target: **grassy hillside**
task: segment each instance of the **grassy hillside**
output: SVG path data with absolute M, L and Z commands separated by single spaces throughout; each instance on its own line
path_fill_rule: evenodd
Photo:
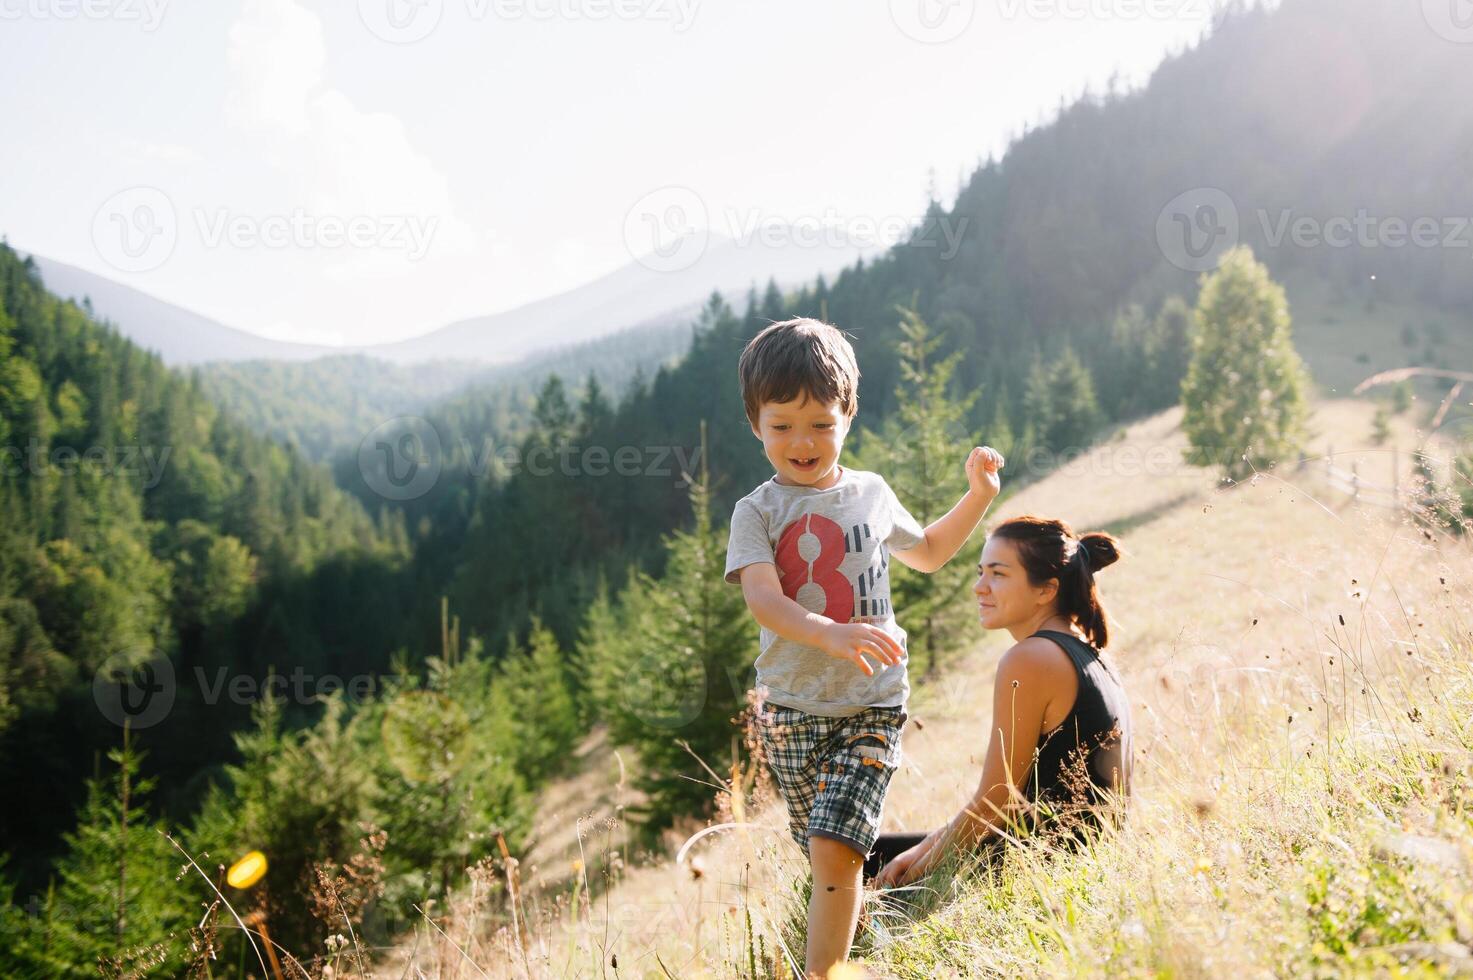
M 1466 370 L 1473 362 L 1473 310 L 1462 308 L 1443 310 L 1410 301 L 1371 300 L 1334 288 L 1328 281 L 1298 274 L 1285 283 L 1294 321 L 1295 344 L 1323 393 L 1347 395 L 1362 380 L 1380 371 L 1398 367 L 1419 366 Z M 1418 391 L 1424 397 L 1439 399 L 1446 394 L 1446 383 Z
M 996 880 L 938 874 L 916 898 L 924 913 L 896 916 L 872 902 L 863 953 L 876 976 L 1167 973 L 1192 976 L 1383 972 L 1410 961 L 1429 975 L 1468 964 L 1473 928 L 1473 826 L 1466 804 L 1473 787 L 1473 653 L 1470 552 L 1463 542 L 1431 537 L 1397 512 L 1370 507 L 1325 487 L 1320 461 L 1225 491 L 1214 490 L 1210 473 L 1178 464 L 1183 441 L 1174 410 L 1132 426 L 1075 463 L 1007 501 L 993 518 L 1036 511 L 1121 535 L 1128 556 L 1101 579 L 1115 627 L 1111 654 L 1127 678 L 1137 725 L 1138 783 L 1127 829 L 1074 858 L 1016 852 Z M 488 869 L 483 888 L 435 916 L 389 963 L 394 973 L 412 963 L 430 977 L 490 976 L 600 976 L 617 959 L 618 976 L 744 976 L 792 942 L 802 861 L 783 833 L 781 807 L 760 795 L 725 808 L 753 810 L 748 827 L 697 841 L 685 865 L 628 854 L 618 806 L 629 801 L 623 762 L 595 740 L 584 747 L 584 771 L 543 799 L 540 840 L 514 874 L 521 886 L 509 897 L 505 867 Z M 976 644 L 915 696 L 903 765 L 885 819 L 895 829 L 929 827 L 946 818 L 974 787 L 985 743 L 991 675 L 1006 638 L 979 634 Z M 1372 408 L 1363 402 L 1327 401 L 1317 407 L 1315 449 L 1369 444 Z M 1380 450 L 1338 456 L 1335 465 L 1390 477 L 1392 453 Z M 1394 420 L 1392 444 L 1409 450 L 1420 438 L 1408 415 Z

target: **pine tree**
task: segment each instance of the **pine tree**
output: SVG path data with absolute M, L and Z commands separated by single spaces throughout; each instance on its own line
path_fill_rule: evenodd
M 365 736 L 345 719 L 347 706 L 340 692 L 325 699 L 323 716 L 309 730 L 285 731 L 281 700 L 268 684 L 266 693 L 253 709 L 255 728 L 233 736 L 241 762 L 225 767 L 226 786 L 211 789 L 190 834 L 194 852 L 210 854 L 217 863 L 227 864 L 253 849 L 265 852 L 269 865 L 265 878 L 243 900 L 268 914 L 273 939 L 292 951 L 318 951 L 326 934 L 312 913 L 313 868 L 322 863 L 345 863 L 358 848 L 370 797 L 373 757 L 364 751 Z
M 991 423 L 988 427 L 985 436 L 987 443 L 997 449 L 1006 458 L 1012 456 L 1021 444 L 1021 439 L 1015 432 L 1012 426 L 1008 409 L 1009 399 L 1008 392 L 1004 386 L 999 392 L 996 398 Z
M 1100 426 L 1102 417 L 1098 405 L 1091 373 L 1071 347 L 1066 347 L 1050 366 L 1050 381 L 1053 392 L 1053 415 L 1047 441 L 1052 448 L 1070 450 L 1081 449 L 1089 445 Z
M 932 357 L 946 338 L 934 333 L 914 309 L 901 309 L 900 382 L 895 389 L 896 408 L 877 432 L 862 429 L 853 463 L 856 468 L 876 471 L 885 477 L 901 502 L 923 527 L 944 515 L 969 488 L 963 462 L 979 438 L 966 425 L 978 395 L 977 390 L 960 397 L 951 394 L 953 376 L 963 355 L 959 351 L 937 361 Z M 972 574 L 968 562 L 952 562 L 932 575 L 921 574 L 891 561 L 891 597 L 898 619 L 907 631 L 909 648 L 928 676 L 934 671 L 940 654 L 958 634 L 966 620 L 966 586 Z
M 519 749 L 539 736 L 502 694 L 501 671 L 483 656 L 480 638 L 472 638 L 465 652 L 430 658 L 424 687 L 408 675 L 400 678 L 393 691 L 366 713 L 357 729 L 376 771 L 373 812 L 392 842 L 390 899 L 395 901 L 428 891 L 443 898 L 475 862 L 493 852 L 499 834 L 517 849 L 528 824 L 526 784 L 517 771 Z
M 626 636 L 620 607 L 611 594 L 607 578 L 600 573 L 593 597 L 580 627 L 577 645 L 572 659 L 575 676 L 583 678 L 578 693 L 586 695 L 578 699 L 578 708 L 586 726 L 603 718 L 603 705 L 615 703 L 619 678 L 618 665 L 626 661 L 622 649 Z
M 570 691 L 565 669 L 565 657 L 553 635 L 534 614 L 527 651 L 512 648 L 502 662 L 494 687 L 510 718 L 515 719 L 518 734 L 514 755 L 517 769 L 530 784 L 538 785 L 564 768 L 582 733 L 577 709 Z
M 613 417 L 613 409 L 595 373 L 590 369 L 579 406 L 579 430 L 583 438 L 600 431 Z
M 173 976 L 183 955 L 191 903 L 175 885 L 179 857 L 164 835 L 164 825 L 147 817 L 146 802 L 155 781 L 139 777 L 141 755 L 131 748 L 129 730 L 125 725 L 122 746 L 107 753 L 116 770 L 108 780 L 94 778 L 88 782 L 86 801 L 79 813 L 76 829 L 64 837 L 68 851 L 57 867 L 57 885 L 46 901 L 50 933 L 42 945 L 49 975 L 87 977 L 99 975 Z
M 1245 246 L 1228 251 L 1216 272 L 1205 278 L 1196 312 L 1197 324 L 1191 363 L 1182 387 L 1183 427 L 1191 443 L 1187 458 L 1200 465 L 1221 465 L 1226 478 L 1238 479 L 1291 453 L 1302 441 L 1308 410 L 1306 396 L 1308 381 L 1304 366 L 1293 346 L 1286 294 Z
M 701 473 L 688 484 L 695 527 L 665 537 L 666 567 L 660 579 L 637 571 L 621 597 L 619 615 L 626 639 L 599 652 L 601 708 L 615 742 L 636 748 L 641 764 L 636 784 L 648 797 L 638 812 L 651 836 L 680 817 L 711 811 L 715 793 L 702 762 L 719 772 L 728 767 L 741 734 L 734 723 L 744 709 L 757 640 L 756 631 L 740 591 L 724 581 L 726 535 L 713 530 L 710 513 L 710 480 L 703 450 Z
M 539 437 L 548 445 L 556 447 L 571 438 L 575 423 L 574 411 L 568 401 L 565 387 L 561 378 L 555 374 L 549 376 L 539 392 L 534 412 Z
M 1050 435 L 1053 431 L 1055 415 L 1052 374 L 1040 355 L 1036 356 L 1029 369 L 1025 382 L 1023 398 L 1025 441 L 1031 446 L 1037 444 L 1054 447 Z
M 1189 366 L 1191 354 L 1193 315 L 1192 309 L 1181 297 L 1173 295 L 1164 302 L 1152 323 L 1145 349 L 1152 393 L 1151 402 L 1152 406 L 1176 404 L 1180 398 L 1180 386 Z

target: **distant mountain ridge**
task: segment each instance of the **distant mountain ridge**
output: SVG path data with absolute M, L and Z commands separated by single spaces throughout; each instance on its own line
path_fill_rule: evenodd
M 324 345 L 301 344 L 271 339 L 237 329 L 105 277 L 41 255 L 32 254 L 48 293 L 82 303 L 87 298 L 97 319 L 111 322 L 123 336 L 141 347 L 159 354 L 168 366 L 179 366 L 215 360 L 238 361 L 262 359 L 297 361 L 343 353 L 342 349 Z
M 168 366 L 263 360 L 295 362 L 336 355 L 364 355 L 403 366 L 443 360 L 509 364 L 534 353 L 595 340 L 631 327 L 696 311 L 714 290 L 734 297 L 774 279 L 782 286 L 800 287 L 822 274 L 834 274 L 880 248 L 828 243 L 805 245 L 795 239 L 772 245 L 758 235 L 742 241 L 714 235 L 708 247 L 685 268 L 668 271 L 637 261 L 573 289 L 502 312 L 457 321 L 414 338 L 385 344 L 335 346 L 276 340 L 231 327 L 102 276 L 43 256 L 33 255 L 48 290 L 61 297 L 88 301 L 97 318 L 111 322 L 123 336 L 160 355 Z

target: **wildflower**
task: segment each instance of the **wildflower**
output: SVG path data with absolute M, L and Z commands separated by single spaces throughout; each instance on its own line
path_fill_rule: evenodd
M 248 853 L 235 863 L 227 872 L 226 880 L 233 887 L 239 889 L 247 889 L 257 883 L 267 870 L 267 859 L 261 851 L 256 850 Z
M 838 963 L 831 967 L 827 974 L 827 980 L 863 980 L 868 974 L 860 967 L 851 963 Z

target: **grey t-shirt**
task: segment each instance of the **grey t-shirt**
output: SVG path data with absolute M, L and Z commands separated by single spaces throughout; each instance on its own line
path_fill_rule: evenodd
M 739 585 L 741 568 L 760 562 L 775 564 L 785 594 L 808 610 L 841 622 L 870 622 L 882 627 L 905 648 L 907 633 L 896 624 L 889 597 L 890 551 L 911 549 L 924 541 L 924 532 L 879 474 L 844 468 L 836 485 L 823 490 L 768 481 L 737 502 L 732 515 L 725 580 Z M 910 692 L 905 662 L 885 668 L 871 659 L 877 673 L 868 677 L 853 663 L 787 639 L 763 627 L 760 632 L 760 654 L 756 662 L 757 684 L 768 689 L 768 701 L 821 716 L 846 717 L 872 706 L 901 706 Z

